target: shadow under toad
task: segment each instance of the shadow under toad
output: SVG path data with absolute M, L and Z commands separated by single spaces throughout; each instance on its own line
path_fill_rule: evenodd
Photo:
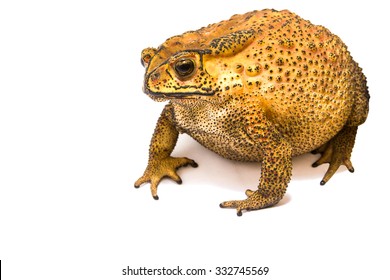
M 207 149 L 188 136 L 185 135 L 180 138 L 177 146 L 172 154 L 174 156 L 184 156 L 193 159 L 198 163 L 199 167 L 193 170 L 189 167 L 180 169 L 178 172 L 183 180 L 183 184 L 189 183 L 199 185 L 211 185 L 225 189 L 236 190 L 241 193 L 247 189 L 256 190 L 261 174 L 261 163 L 251 162 L 243 162 L 228 160 Z M 318 186 L 328 167 L 328 164 L 324 164 L 315 168 L 311 166 L 320 156 L 309 153 L 307 153 L 293 158 L 293 164 L 292 177 L 290 183 L 296 181 L 318 179 Z M 346 170 L 342 165 L 337 172 L 343 172 Z M 283 200 L 280 202 L 283 204 Z

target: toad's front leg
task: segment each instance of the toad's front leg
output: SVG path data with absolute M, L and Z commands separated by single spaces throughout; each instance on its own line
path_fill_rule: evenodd
M 291 145 L 280 136 L 279 133 L 270 126 L 263 126 L 265 127 L 258 126 L 254 127 L 252 133 L 252 138 L 261 141 L 262 151 L 262 163 L 261 168 L 262 173 L 257 191 L 246 190 L 247 199 L 243 200 L 236 200 L 224 202 L 219 205 L 223 208 L 236 208 L 238 216 L 241 216 L 243 210 L 256 210 L 272 206 L 278 203 L 283 197 L 285 193 L 292 174 L 292 152 Z
M 158 199 L 157 190 L 158 185 L 163 178 L 168 177 L 180 184 L 182 181 L 176 171 L 181 167 L 189 165 L 193 167 L 197 167 L 197 163 L 190 159 L 184 157 L 180 158 L 176 158 L 170 156 L 176 144 L 178 136 L 178 132 L 173 123 L 171 110 L 169 103 L 164 109 L 159 119 L 152 138 L 149 150 L 149 161 L 143 176 L 136 181 L 134 186 L 138 188 L 141 184 L 149 182 L 151 185 L 151 191 L 153 198 Z

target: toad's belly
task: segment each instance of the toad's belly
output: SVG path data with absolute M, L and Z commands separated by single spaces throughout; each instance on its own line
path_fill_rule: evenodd
M 188 134 L 202 145 L 212 151 L 216 153 L 225 158 L 233 160 L 241 161 L 256 162 L 260 162 L 262 158 L 262 153 L 260 147 L 250 140 L 246 136 L 244 131 L 236 133 L 243 135 L 227 135 L 212 133 L 199 132 L 195 132 L 187 133 Z
M 240 130 L 231 130 L 230 133 L 212 132 L 207 132 L 199 130 L 197 131 L 180 130 L 189 135 L 205 147 L 221 156 L 232 160 L 254 162 L 261 162 L 263 155 L 261 143 L 256 142 L 246 133 L 244 129 Z M 331 136 L 322 135 L 319 130 L 315 137 L 304 134 L 283 135 L 283 137 L 287 142 L 291 144 L 292 155 L 295 156 L 309 152 L 319 147 L 330 140 Z

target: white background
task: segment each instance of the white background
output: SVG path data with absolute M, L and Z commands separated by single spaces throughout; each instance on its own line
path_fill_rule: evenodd
M 271 271 L 265 279 L 389 279 L 389 183 L 387 134 L 389 117 L 389 34 L 385 1 L 257 1 L 251 0 L 165 1 L 98 1 L 78 0 L 56 1 L 3 1 L 0 5 L 0 255 L 3 279 L 148 279 L 152 278 L 122 276 L 122 269 L 128 266 L 202 268 L 215 271 L 215 266 L 269 266 Z M 323 25 L 341 37 L 366 74 L 371 95 L 369 120 L 359 129 L 352 159 L 356 172 L 351 174 L 343 168 L 323 187 L 319 183 L 328 166 L 310 167 L 318 156 L 304 155 L 294 159 L 293 176 L 286 196 L 277 207 L 243 214 L 239 219 L 233 209 L 219 209 L 219 203 L 225 200 L 244 198 L 244 189 L 256 188 L 260 173 L 258 164 L 239 163 L 226 160 L 205 149 L 188 137 L 182 135 L 173 154 L 190 157 L 198 162 L 199 168 L 181 168 L 182 186 L 166 179 L 159 186 L 159 202 L 152 199 L 148 184 L 136 190 L 133 183 L 143 172 L 147 162 L 149 142 L 163 104 L 154 102 L 142 93 L 143 69 L 140 63 L 140 52 L 144 47 L 158 46 L 168 37 L 228 18 L 233 14 L 264 8 L 289 9 L 314 23 Z M 212 279 L 217 277 L 210 275 L 188 279 Z M 228 279 L 261 279 L 245 276 Z

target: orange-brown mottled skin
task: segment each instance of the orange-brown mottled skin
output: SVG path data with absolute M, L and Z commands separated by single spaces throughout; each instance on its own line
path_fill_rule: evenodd
M 331 163 L 321 183 L 325 184 L 343 163 L 353 173 L 350 158 L 358 126 L 364 122 L 368 113 L 368 93 L 365 77 L 341 40 L 324 27 L 315 25 L 288 11 L 262 10 L 234 16 L 228 20 L 170 38 L 157 49 L 148 48 L 143 51 L 141 61 L 146 68 L 144 90 L 152 99 L 159 101 L 169 100 L 160 117 L 150 145 L 149 162 L 143 176 L 135 182 L 135 187 L 150 181 L 153 198 L 158 199 L 157 186 L 162 178 L 169 177 L 178 183 L 182 182 L 175 170 L 186 165 L 198 166 L 194 161 L 186 158 L 174 158 L 170 156 L 180 133 L 187 133 L 204 146 L 224 157 L 235 160 L 261 162 L 262 173 L 257 191 L 247 191 L 247 199 L 220 203 L 222 207 L 236 208 L 238 216 L 245 210 L 261 209 L 277 204 L 284 195 L 291 177 L 292 156 L 312 151 L 320 152 L 322 156 L 313 166 L 325 163 Z

